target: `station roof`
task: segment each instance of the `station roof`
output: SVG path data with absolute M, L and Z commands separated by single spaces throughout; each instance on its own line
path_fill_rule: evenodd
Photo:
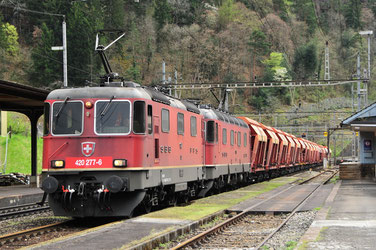
M 1 80 L 0 81 L 0 109 L 7 111 L 12 111 L 24 113 L 30 112 L 30 110 L 34 110 L 43 111 L 43 103 L 50 91 L 33 87 L 27 85 Z
M 355 113 L 341 122 L 340 126 L 343 128 L 356 128 L 357 130 L 364 131 L 375 131 L 376 129 L 376 101 L 368 106 L 361 110 Z

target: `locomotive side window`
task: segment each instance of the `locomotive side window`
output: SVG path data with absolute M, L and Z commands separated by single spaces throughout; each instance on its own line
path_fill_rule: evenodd
M 190 126 L 191 136 L 193 137 L 197 136 L 197 118 L 195 116 L 191 116 L 190 121 Z
M 52 133 L 52 134 L 57 135 L 80 135 L 83 131 L 83 103 L 78 101 L 70 102 L 65 101 L 63 102 L 55 102 L 53 105 Z
M 244 133 L 244 147 L 248 146 L 247 145 L 247 133 Z
M 230 135 L 230 142 L 233 147 L 234 144 L 234 132 L 235 131 L 231 130 Z
M 49 103 L 45 103 L 44 106 L 44 135 L 48 135 L 50 132 L 50 105 Z
M 133 132 L 136 133 L 145 133 L 145 102 L 143 101 L 135 101 L 134 103 L 133 122 Z
M 95 109 L 95 132 L 98 134 L 126 134 L 130 133 L 130 101 L 97 101 Z
M 223 145 L 226 145 L 227 143 L 227 129 L 225 128 L 223 128 L 222 133 L 222 139 Z
M 147 116 L 148 114 L 147 118 L 148 126 L 148 134 L 152 134 L 153 130 L 152 117 L 153 116 L 152 111 L 152 106 L 150 105 L 148 105 Z
M 177 133 L 180 135 L 184 135 L 184 114 L 180 113 L 178 113 L 177 118 Z
M 237 143 L 240 148 L 241 144 L 241 132 L 238 132 L 237 135 L 238 135 L 237 142 Z
M 165 109 L 162 109 L 161 113 L 162 125 L 162 132 L 168 133 L 170 130 L 170 121 L 169 110 Z
M 206 138 L 207 142 L 213 143 L 214 141 L 215 128 L 214 121 L 208 121 L 207 124 Z

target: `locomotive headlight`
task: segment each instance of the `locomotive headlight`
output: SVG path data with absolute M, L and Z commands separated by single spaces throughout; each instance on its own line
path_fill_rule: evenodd
M 85 101 L 85 106 L 87 109 L 91 109 L 93 106 L 92 102 L 91 101 L 87 101 L 86 103 Z
M 115 159 L 113 162 L 114 167 L 126 167 L 127 165 L 127 160 L 123 159 Z
M 51 167 L 56 168 L 63 168 L 65 166 L 65 162 L 62 160 L 55 160 L 51 161 Z

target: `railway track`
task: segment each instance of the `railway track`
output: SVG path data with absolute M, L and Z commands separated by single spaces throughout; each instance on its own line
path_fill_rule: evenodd
M 18 232 L 0 236 L 0 247 L 4 246 L 5 245 L 15 245 L 12 243 L 28 240 L 34 237 L 37 237 L 47 233 L 55 232 L 72 222 L 72 220 L 68 220 L 66 221 L 60 222 L 42 226 L 29 229 Z
M 81 232 L 85 230 L 111 223 L 119 219 L 99 219 L 95 220 L 85 219 L 66 219 L 66 220 L 28 229 L 21 231 L 5 235 L 0 236 L 0 249 L 7 248 L 17 248 L 24 247 L 36 244 L 42 242 L 57 238 L 71 234 Z
M 5 220 L 9 219 L 14 218 L 31 215 L 32 214 L 42 213 L 43 212 L 50 211 L 50 207 L 46 204 L 42 206 L 39 205 L 35 203 L 31 203 L 29 204 L 28 204 L 13 206 L 8 207 L 0 208 L 0 220 Z
M 316 187 L 299 203 L 298 203 L 290 214 L 281 214 L 277 215 L 265 214 L 255 214 L 249 213 L 252 209 L 275 198 L 291 189 L 294 186 L 290 186 L 274 195 L 250 207 L 244 211 L 209 229 L 179 244 L 171 249 L 208 248 L 251 248 L 259 249 L 281 229 L 315 192 L 320 187 L 328 182 L 338 171 L 326 170 L 298 184 L 301 185 L 319 182 L 320 184 Z

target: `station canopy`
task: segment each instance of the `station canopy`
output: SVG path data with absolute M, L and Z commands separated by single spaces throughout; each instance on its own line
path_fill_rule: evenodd
M 8 81 L 0 80 L 0 110 L 5 111 L 10 111 L 19 112 L 24 114 L 30 119 L 31 127 L 31 169 L 32 181 L 36 179 L 37 171 L 37 122 L 39 118 L 43 113 L 44 104 L 44 100 L 45 100 L 50 91 Z
M 340 126 L 343 128 L 348 128 L 359 131 L 370 132 L 374 132 L 376 129 L 376 101 L 368 106 L 361 110 L 355 113 L 341 122 Z
M 42 114 L 43 110 L 44 101 L 50 91 L 37 88 L 8 81 L 0 80 L 0 110 L 7 111 L 11 111 L 20 112 L 25 114 L 29 116 L 30 113 L 35 112 Z

